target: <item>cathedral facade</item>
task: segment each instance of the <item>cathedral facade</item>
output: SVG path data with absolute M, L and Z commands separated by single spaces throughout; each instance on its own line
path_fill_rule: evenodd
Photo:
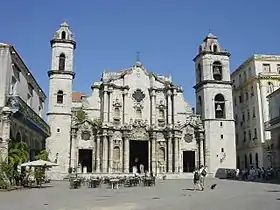
M 218 139 L 213 139 L 210 145 L 205 137 L 212 134 L 204 129 L 204 123 L 198 114 L 196 114 L 184 97 L 182 88 L 172 82 L 171 77 L 161 76 L 146 69 L 138 59 L 132 67 L 110 72 L 103 72 L 101 80 L 93 83 L 91 87 L 92 91 L 88 96 L 72 91 L 72 85 L 75 75 L 73 67 L 73 60 L 76 43 L 67 23 L 63 23 L 55 33 L 51 41 L 52 53 L 52 67 L 48 73 L 50 80 L 48 122 L 51 129 L 51 135 L 47 141 L 47 147 L 50 152 L 50 159 L 57 162 L 59 166 L 52 170 L 52 175 L 57 179 L 62 179 L 70 172 L 74 170 L 79 173 L 110 174 L 127 174 L 142 170 L 152 172 L 156 174 L 179 174 L 192 171 L 201 165 L 209 164 L 211 173 L 221 166 L 222 162 L 209 161 L 213 157 L 217 159 L 216 155 L 217 149 L 215 148 L 215 154 L 209 156 L 209 148 L 221 147 Z M 236 160 L 235 157 L 224 157 L 227 167 L 235 168 L 235 161 L 227 163 L 229 158 Z M 224 119 L 217 119 L 212 119 L 216 124 Z M 226 144 L 229 148 L 234 146 L 235 142 Z M 207 123 L 207 129 L 216 129 L 211 127 Z

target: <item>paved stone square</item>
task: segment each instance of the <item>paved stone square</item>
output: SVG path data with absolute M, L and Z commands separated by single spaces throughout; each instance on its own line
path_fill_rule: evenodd
M 156 187 L 138 187 L 126 188 L 122 187 L 117 190 L 108 189 L 104 187 L 97 189 L 92 189 L 85 187 L 78 189 L 69 189 L 69 184 L 67 181 L 61 182 L 53 182 L 53 187 L 41 189 L 30 189 L 18 191 L 6 192 L 0 192 L 0 210 L 13 210 L 17 209 L 26 210 L 111 210 L 154 210 L 158 209 L 163 210 L 206 210 L 234 210 L 238 209 L 255 210 L 279 210 L 280 202 L 280 185 L 244 182 L 239 181 L 219 180 L 207 180 L 207 186 L 217 182 L 217 186 L 215 190 L 210 190 L 209 187 L 203 192 L 194 192 L 188 189 L 193 187 L 192 180 L 158 180 Z

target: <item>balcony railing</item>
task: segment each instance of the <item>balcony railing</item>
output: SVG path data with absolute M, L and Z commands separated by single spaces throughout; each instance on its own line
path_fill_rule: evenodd
M 279 124 L 280 127 L 280 116 L 278 116 L 266 122 L 265 123 L 265 129 L 268 130 L 269 130 L 276 125 Z
M 25 117 L 24 118 L 24 119 L 31 123 L 31 124 L 37 128 L 47 136 L 51 135 L 50 134 L 50 128 L 48 124 L 33 110 L 22 100 L 20 96 L 8 96 L 7 105 L 9 107 L 10 107 L 13 113 L 18 113 Z

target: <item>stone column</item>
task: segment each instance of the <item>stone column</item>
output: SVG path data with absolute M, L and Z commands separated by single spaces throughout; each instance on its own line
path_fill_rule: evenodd
M 176 104 L 177 98 L 176 99 L 177 95 L 177 91 L 175 88 L 173 91 L 173 95 L 172 106 L 174 111 L 173 112 L 173 116 L 172 114 L 174 124 L 178 121 L 177 112 L 177 108 Z
M 129 140 L 128 135 L 124 135 L 124 156 L 123 154 L 124 160 L 124 173 L 129 173 Z
M 108 168 L 108 172 L 111 173 L 113 172 L 113 146 L 114 146 L 112 137 L 112 133 L 111 132 L 109 133 L 108 134 L 109 150 L 109 160 L 108 164 L 109 164 Z
M 104 123 L 108 122 L 108 102 L 109 104 L 108 99 L 108 95 L 107 86 L 104 86 L 103 95 L 103 121 Z
M 199 136 L 199 148 L 200 152 L 199 150 L 200 156 L 200 165 L 205 165 L 205 159 L 204 144 L 204 134 L 201 132 L 200 131 L 198 138 Z
M 178 173 L 178 141 L 179 139 L 176 135 L 174 138 L 174 153 L 173 151 L 174 159 L 174 173 Z
M 156 157 L 156 137 L 154 132 L 151 137 L 152 152 L 151 157 L 152 155 L 152 171 L 155 175 L 156 171 L 156 164 L 157 166 Z
M 182 172 L 182 167 L 183 169 L 182 164 L 182 160 L 181 156 L 182 158 L 181 145 L 181 138 L 178 138 L 178 171 L 179 173 Z
M 156 95 L 155 90 L 151 90 L 151 106 L 152 106 L 151 110 L 152 114 L 151 112 L 152 120 L 152 124 L 155 125 L 156 125 Z
M 168 120 L 167 124 L 170 125 L 172 124 L 172 108 L 171 93 L 172 95 L 171 90 L 168 90 L 167 92 L 167 96 L 168 110 L 167 109 L 168 113 L 167 112 L 168 116 Z
M 103 159 L 102 163 L 103 167 L 103 171 L 101 172 L 106 173 L 108 173 L 108 138 L 106 133 L 104 133 L 103 136 Z
M 168 148 L 167 146 L 168 150 L 168 164 L 167 169 L 168 167 L 168 172 L 171 173 L 173 172 L 172 161 L 172 140 L 171 136 L 168 136 Z
M 126 88 L 123 92 L 124 101 L 122 102 L 124 103 L 123 106 L 123 124 L 128 123 L 129 123 L 128 114 L 128 91 Z
M 113 89 L 111 86 L 108 90 L 108 113 L 109 111 L 108 117 L 108 121 L 111 122 L 113 121 L 112 109 L 113 105 L 112 107 L 113 97 L 113 93 L 112 95 L 113 91 Z
M 70 151 L 71 151 L 70 166 L 71 168 L 75 168 L 76 166 L 77 159 L 76 154 L 77 146 L 76 144 L 77 140 L 76 142 L 77 134 L 77 129 L 76 127 L 72 127 L 71 130 L 71 140 L 70 144 L 71 142 L 70 148 L 71 146 Z
M 96 146 L 96 173 L 100 173 L 100 135 L 97 135 Z
M 10 139 L 10 134 L 11 120 L 11 116 L 12 112 L 11 111 L 8 107 L 4 107 L 2 110 L 2 143 L 0 140 L 0 162 L 6 160 L 7 160 L 8 154 L 8 146 Z

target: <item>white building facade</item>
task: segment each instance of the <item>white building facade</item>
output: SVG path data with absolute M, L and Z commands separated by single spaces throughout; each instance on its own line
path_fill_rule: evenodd
M 8 143 L 11 141 L 15 141 L 19 142 L 22 141 L 26 143 L 29 151 L 29 159 L 33 160 L 36 153 L 45 147 L 45 140 L 50 134 L 50 129 L 46 122 L 43 120 L 44 114 L 44 105 L 46 97 L 45 93 L 42 90 L 30 71 L 25 64 L 13 46 L 4 43 L 0 43 L 0 140 L 1 156 L 2 160 L 6 158 L 8 154 Z
M 49 72 L 50 83 L 48 121 L 51 128 L 51 136 L 47 141 L 47 147 L 50 151 L 51 160 L 55 160 L 60 165 L 52 170 L 53 179 L 63 179 L 72 168 L 79 172 L 101 174 L 128 174 L 133 172 L 133 168 L 139 170 L 142 164 L 144 169 L 155 174 L 181 174 L 185 172 L 190 172 L 201 165 L 209 165 L 209 172 L 214 173 L 219 167 L 235 168 L 234 134 L 224 131 L 225 138 L 232 134 L 232 139 L 227 143 L 216 144 L 219 149 L 208 143 L 213 141 L 210 132 L 205 131 L 199 115 L 195 114 L 189 104 L 184 98 L 182 88 L 172 82 L 170 77 L 161 76 L 147 70 L 139 60 L 131 67 L 111 72 L 103 72 L 100 82 L 94 82 L 91 87 L 92 93 L 87 96 L 81 93 L 72 92 L 72 83 L 74 79 L 73 60 L 76 43 L 67 23 L 63 23 L 55 34 L 51 42 L 52 50 L 52 68 Z M 228 130 L 231 124 L 226 121 L 232 122 L 234 133 L 234 123 L 230 116 L 225 120 L 219 119 L 218 125 L 223 121 L 224 127 Z M 86 117 L 83 121 L 78 120 L 81 111 L 86 113 Z M 225 149 L 227 155 L 220 156 L 221 144 Z M 212 123 L 205 123 L 208 129 L 212 129 Z M 99 126 L 94 125 L 92 121 L 100 121 Z M 225 69 L 225 78 L 229 79 L 229 74 Z M 209 150 L 213 150 L 216 154 L 211 156 Z M 231 103 L 226 103 L 228 110 L 230 110 Z M 228 85 L 227 89 L 231 90 L 230 80 Z M 204 141 L 204 132 L 208 139 Z M 227 94 L 226 90 L 223 94 Z
M 266 130 L 271 132 L 271 139 L 270 144 L 268 150 L 268 156 L 272 167 L 276 168 L 280 168 L 280 88 L 279 88 L 267 96 L 269 103 L 269 112 L 270 120 L 265 123 L 265 126 Z
M 236 166 L 235 132 L 232 97 L 232 86 L 230 78 L 230 72 L 229 61 L 230 53 L 222 48 L 219 43 L 217 37 L 210 33 L 209 33 L 200 46 L 198 55 L 194 59 L 196 70 L 196 86 L 194 87 L 196 92 L 196 101 L 197 103 L 196 108 L 197 114 L 201 115 L 201 118 L 203 122 L 205 131 L 205 150 L 206 148 L 205 165 L 209 168 L 210 172 L 214 173 L 218 171 L 218 169 L 234 169 Z
M 236 136 L 237 158 L 237 168 L 262 167 L 270 167 L 271 163 L 269 154 L 271 143 L 271 138 L 270 131 L 265 131 L 265 122 L 270 121 L 268 101 L 267 96 L 279 87 L 280 71 L 280 56 L 274 55 L 253 55 L 236 69 L 231 75 L 231 79 L 233 84 L 234 113 L 236 124 Z

